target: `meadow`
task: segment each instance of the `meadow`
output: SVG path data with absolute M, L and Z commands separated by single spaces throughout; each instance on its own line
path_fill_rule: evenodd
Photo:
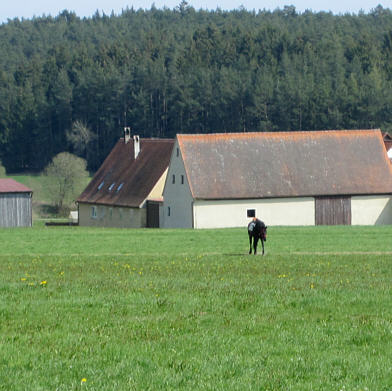
M 2 229 L 0 236 L 0 390 L 325 390 L 392 390 L 392 226 L 373 227 L 269 227 L 265 257 L 248 255 L 247 229 L 204 230 L 134 230 L 73 227 L 46 227 L 37 223 L 32 229 Z

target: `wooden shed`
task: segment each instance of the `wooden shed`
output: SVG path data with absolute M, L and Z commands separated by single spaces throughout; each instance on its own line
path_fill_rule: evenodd
M 0 179 L 0 227 L 32 227 L 32 190 L 12 179 Z
M 178 135 L 173 150 L 163 195 L 164 227 L 183 227 L 208 228 L 244 226 L 248 223 L 247 211 L 252 210 L 269 225 L 286 225 L 345 224 L 361 225 L 392 224 L 392 166 L 389 161 L 380 130 L 331 131 L 235 133 L 192 135 Z

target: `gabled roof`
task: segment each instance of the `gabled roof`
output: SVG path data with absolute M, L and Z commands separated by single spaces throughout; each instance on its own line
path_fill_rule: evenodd
M 196 199 L 236 199 L 334 195 L 375 194 L 392 193 L 392 167 L 388 159 L 380 130 L 353 130 L 345 131 L 281 132 L 212 134 L 204 135 L 177 135 L 192 195 Z
M 168 167 L 174 140 L 170 139 L 140 139 L 140 152 L 136 159 L 134 159 L 134 142 L 132 138 L 127 144 L 122 137 L 116 144 L 95 175 L 87 187 L 76 202 L 85 203 L 135 207 L 139 207 L 144 201 L 150 193 L 153 188 Z
M 32 190 L 24 185 L 10 178 L 5 178 L 7 179 L 0 179 L 0 193 L 32 193 Z

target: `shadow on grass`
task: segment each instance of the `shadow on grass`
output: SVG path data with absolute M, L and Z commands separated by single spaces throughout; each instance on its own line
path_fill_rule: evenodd
M 57 208 L 52 205 L 46 204 L 42 204 L 38 206 L 38 209 L 41 215 L 52 216 L 57 214 L 58 212 Z
M 255 256 L 254 254 L 248 254 L 248 252 L 243 252 L 245 253 L 224 253 L 221 255 L 226 256 L 230 256 L 234 257 L 243 256 Z M 263 256 L 261 253 L 257 253 L 256 256 Z M 266 253 L 263 255 L 266 256 Z
M 70 209 L 69 207 L 65 207 L 60 210 L 56 207 L 50 204 L 41 203 L 37 203 L 32 206 L 36 215 L 37 215 L 41 218 L 55 218 L 68 217 Z

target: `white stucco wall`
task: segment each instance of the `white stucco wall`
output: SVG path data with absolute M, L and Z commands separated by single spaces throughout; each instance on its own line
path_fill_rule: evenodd
M 101 205 L 95 205 L 79 203 L 79 226 L 111 227 L 124 228 L 140 228 L 146 226 L 146 208 L 137 208 L 121 207 Z M 95 207 L 95 217 L 93 213 L 92 207 Z
M 352 225 L 375 225 L 392 224 L 392 196 L 352 196 L 351 203 Z
M 257 217 L 264 221 L 266 225 L 270 226 L 277 225 L 315 225 L 315 215 L 314 198 L 307 198 L 264 199 L 260 200 L 234 200 L 202 201 L 198 200 L 194 202 L 194 228 L 210 228 L 241 227 L 246 226 L 250 220 L 247 216 L 247 209 L 255 209 Z
M 176 140 L 172 153 L 171 159 L 163 193 L 164 202 L 163 203 L 161 216 L 162 220 L 161 227 L 166 228 L 193 228 L 193 220 L 192 205 L 193 199 L 190 190 L 181 153 L 178 147 L 178 142 Z M 173 184 L 173 175 L 176 181 Z

